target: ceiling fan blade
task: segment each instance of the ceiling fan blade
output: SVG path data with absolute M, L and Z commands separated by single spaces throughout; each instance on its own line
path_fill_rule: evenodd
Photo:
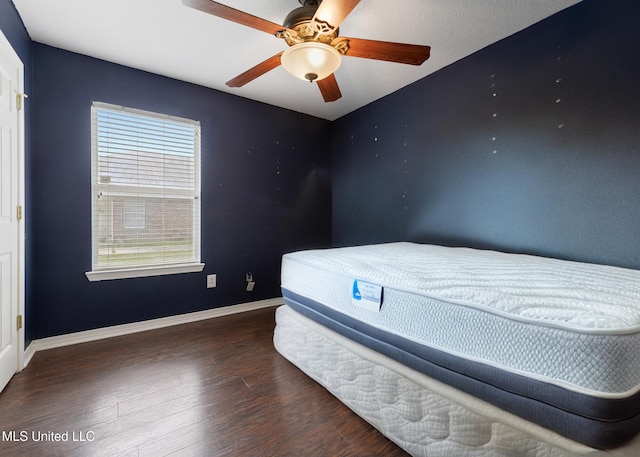
M 281 31 L 286 28 L 280 25 L 244 12 L 214 1 L 208 0 L 182 0 L 183 5 L 196 9 L 233 22 L 275 35 L 276 32 Z
M 346 54 L 348 56 L 387 61 L 415 65 L 420 65 L 430 57 L 430 46 L 399 43 L 363 39 L 355 38 L 339 37 L 332 42 L 332 46 L 348 39 L 349 47 Z
M 318 86 L 324 98 L 325 102 L 330 102 L 335 101 L 342 97 L 341 92 L 334 74 L 332 74 L 327 77 L 321 80 L 317 81 Z
M 320 21 L 329 24 L 334 31 L 360 2 L 360 0 L 323 0 L 319 6 L 312 20 L 312 22 Z
M 281 64 L 281 59 L 282 51 L 246 71 L 227 82 L 226 85 L 230 87 L 241 87 L 277 67 Z

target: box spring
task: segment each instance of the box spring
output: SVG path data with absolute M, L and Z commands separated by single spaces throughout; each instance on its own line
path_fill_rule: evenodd
M 600 457 L 630 457 L 640 455 L 640 440 L 636 439 L 615 450 L 603 451 L 592 448 L 517 416 L 415 370 L 337 333 L 298 313 L 288 306 L 281 306 L 276 311 L 276 326 L 274 334 L 274 345 L 281 354 L 391 440 L 413 456 L 445 457 L 456 456 L 482 456 L 503 457 L 526 456 L 549 457 L 581 456 Z

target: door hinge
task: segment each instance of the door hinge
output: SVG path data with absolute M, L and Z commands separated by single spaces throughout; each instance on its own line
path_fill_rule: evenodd
M 21 330 L 23 326 L 23 316 L 21 315 L 17 315 L 17 330 Z
M 28 98 L 28 95 L 24 93 L 16 93 L 16 106 L 18 111 L 22 110 L 23 109 L 24 99 Z
M 23 216 L 23 209 L 21 205 L 18 205 L 17 208 L 16 216 L 18 221 L 22 220 Z

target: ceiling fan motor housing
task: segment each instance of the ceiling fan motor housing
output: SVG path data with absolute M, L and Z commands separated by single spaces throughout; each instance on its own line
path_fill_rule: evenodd
M 317 33 L 312 24 L 312 20 L 319 6 L 320 1 L 306 1 L 303 6 L 295 9 L 288 14 L 283 22 L 283 26 L 296 32 L 297 36 L 295 37 L 282 36 L 290 47 L 301 42 L 314 41 L 329 44 L 338 36 L 339 30 L 337 29 L 333 30 L 332 33 Z M 303 0 L 299 1 L 303 4 Z
M 303 22 L 310 22 L 314 15 L 317 10 L 318 6 L 305 6 L 299 7 L 290 12 L 286 17 L 282 25 L 288 28 L 292 28 L 299 24 Z

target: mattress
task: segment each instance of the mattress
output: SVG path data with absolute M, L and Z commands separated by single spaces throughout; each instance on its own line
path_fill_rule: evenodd
M 348 337 L 395 359 L 414 369 L 572 439 L 599 448 L 613 448 L 632 438 L 640 427 L 640 271 L 498 252 L 405 243 L 388 244 L 296 252 L 282 256 L 282 291 L 285 302 L 297 311 Z
M 276 311 L 276 325 L 273 344 L 280 353 L 390 439 L 413 456 L 445 457 L 456 456 L 526 456 L 549 457 L 576 456 L 640 456 L 640 440 L 635 440 L 613 451 L 600 451 L 564 437 L 427 376 L 345 337 L 292 310 L 289 306 L 281 306 Z

